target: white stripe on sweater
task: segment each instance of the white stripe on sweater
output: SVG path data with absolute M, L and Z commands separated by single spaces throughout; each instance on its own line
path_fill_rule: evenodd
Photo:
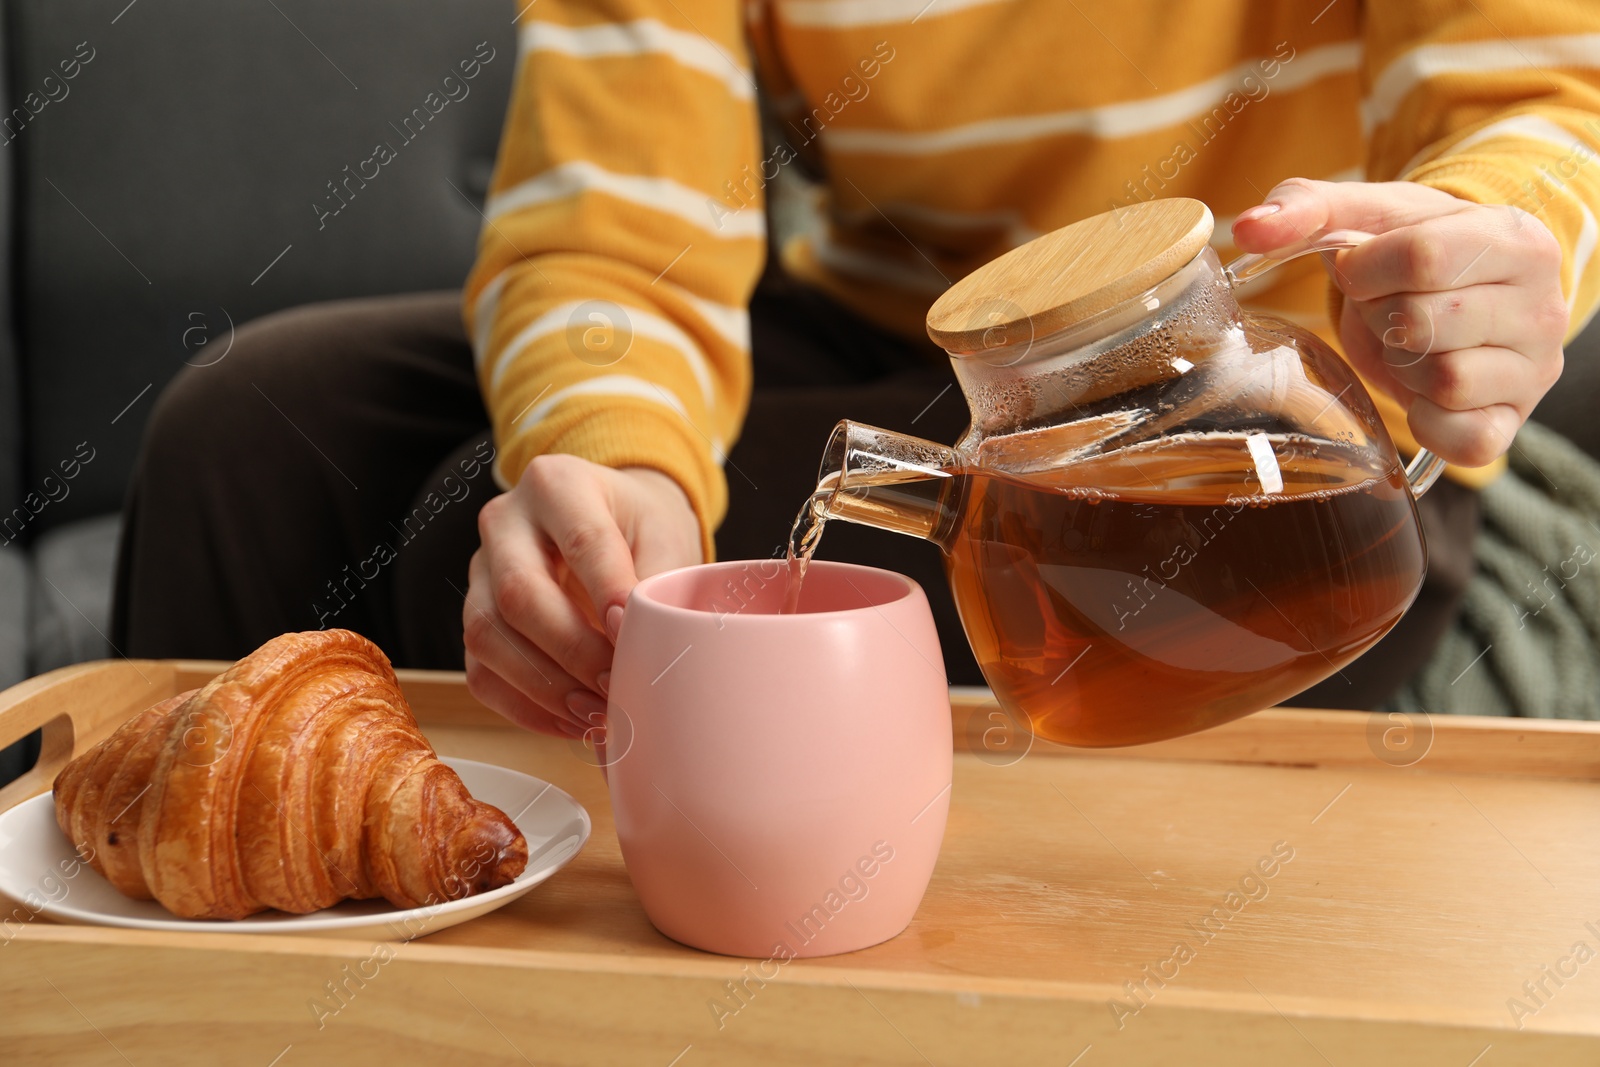
M 1538 115 L 1521 114 L 1492 123 L 1476 131 L 1449 148 L 1444 155 L 1454 155 L 1482 142 L 1501 136 L 1509 135 L 1546 142 L 1564 150 L 1585 155 L 1591 159 L 1600 152 L 1593 146 L 1550 120 Z M 1409 163 L 1406 172 L 1414 168 Z
M 748 309 L 714 302 L 699 296 L 683 287 L 662 279 L 655 283 L 685 301 L 702 321 L 716 334 L 731 345 L 743 352 L 749 352 L 751 344 L 751 329 Z
M 749 352 L 751 330 L 748 310 L 711 301 L 662 278 L 656 284 L 669 291 L 687 303 L 712 332 L 740 351 Z M 498 314 L 500 300 L 510 272 L 508 267 L 485 285 L 474 306 L 472 346 L 476 362 L 481 365 L 488 351 L 494 322 Z
M 1537 70 L 1548 67 L 1600 68 L 1600 34 L 1588 34 L 1489 40 L 1463 43 L 1427 45 L 1404 53 L 1389 64 L 1377 78 L 1362 105 L 1363 128 L 1367 131 L 1391 119 L 1407 96 L 1423 82 L 1439 76 L 1457 73 L 1471 75 L 1510 70 Z
M 824 128 L 822 135 L 830 151 L 859 154 L 928 155 L 1079 133 L 1105 139 L 1130 137 L 1169 127 L 1204 113 L 1226 100 L 1229 94 L 1241 91 L 1242 78 L 1251 75 L 1261 78 L 1258 65 L 1266 60 L 1250 60 L 1206 81 L 1161 96 L 1055 113 L 997 118 L 940 130 L 922 131 Z M 1356 70 L 1362 53 L 1358 42 L 1343 42 L 1310 49 L 1281 64 L 1276 78 L 1261 81 L 1275 91 L 1290 91 L 1331 75 Z
M 611 397 L 644 399 L 668 408 L 677 413 L 693 428 L 694 424 L 681 400 L 669 390 L 655 382 L 632 375 L 614 374 L 587 379 L 548 393 L 520 417 L 508 436 L 512 437 L 530 430 L 546 419 L 565 401 L 579 397 Z M 707 437 L 702 433 L 719 467 L 726 461 L 723 443 L 717 437 Z
M 526 208 L 575 198 L 588 193 L 601 193 L 687 222 L 712 236 L 722 238 L 765 238 L 764 213 L 757 211 L 730 211 L 716 198 L 666 177 L 618 174 L 581 159 L 559 165 L 490 197 L 483 213 L 491 220 Z M 712 206 L 720 207 L 720 219 L 713 214 Z
M 669 391 L 649 380 L 630 375 L 612 374 L 587 379 L 548 393 L 522 416 L 511 430 L 513 436 L 530 430 L 546 419 L 560 404 L 569 399 L 582 396 L 596 397 L 601 396 L 641 398 L 668 407 L 687 420 L 689 415 L 681 400 Z
M 474 330 L 471 339 L 475 362 L 481 362 L 488 348 L 495 320 L 498 314 L 499 301 L 510 274 L 510 268 L 503 270 L 489 281 L 480 292 L 473 313 Z
M 673 29 L 654 19 L 639 19 L 634 21 L 573 27 L 542 21 L 529 21 L 521 27 L 520 42 L 524 53 L 543 51 L 560 53 L 578 58 L 601 58 L 648 55 L 667 56 L 682 66 L 703 73 L 723 83 L 731 94 L 742 101 L 755 98 L 755 86 L 751 72 L 725 49 L 699 34 Z
M 780 20 L 792 26 L 836 28 L 902 22 L 915 22 L 957 12 L 968 8 L 997 3 L 1005 0 L 782 0 L 779 5 Z
M 713 380 L 700 347 L 675 324 L 664 318 L 644 310 L 618 306 L 618 310 L 624 315 L 632 338 L 644 337 L 664 343 L 681 354 L 699 387 L 707 410 L 713 409 L 715 398 Z M 520 330 L 491 361 L 487 391 L 492 395 L 497 392 L 521 352 L 538 339 L 568 332 L 572 314 L 591 301 L 568 301 L 551 308 Z M 620 324 L 609 321 L 608 326 L 616 330 Z

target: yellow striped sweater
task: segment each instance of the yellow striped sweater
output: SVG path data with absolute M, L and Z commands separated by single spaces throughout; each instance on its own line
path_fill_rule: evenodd
M 783 167 L 808 164 L 821 174 L 821 225 L 787 243 L 780 254 L 790 271 L 874 321 L 917 337 L 928 305 L 953 280 L 1029 237 L 1136 199 L 1183 195 L 1207 201 L 1219 221 L 1214 242 L 1227 258 L 1231 218 L 1286 177 L 1419 181 L 1472 201 L 1514 204 L 1536 213 L 1560 239 L 1574 334 L 1600 301 L 1596 214 L 1600 214 L 1600 4 L 1593 0 L 1167 0 L 542 0 L 521 15 L 519 66 L 475 265 L 465 290 L 465 317 L 499 448 L 497 478 L 509 485 L 534 454 L 565 451 L 608 465 L 655 467 L 681 483 L 710 537 L 726 506 L 722 458 L 739 431 L 751 386 L 747 305 L 765 257 L 764 187 Z M 1250 303 L 1328 333 L 1325 281 L 1316 263 L 1301 261 Z M 1384 414 L 1402 448 L 1414 448 L 1397 405 Z M 757 95 L 769 105 L 769 136 L 763 139 Z M 1454 472 L 1476 485 L 1493 471 Z

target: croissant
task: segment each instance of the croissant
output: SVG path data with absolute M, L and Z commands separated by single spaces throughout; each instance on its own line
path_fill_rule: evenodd
M 528 842 L 504 812 L 472 798 L 456 773 L 441 762 L 420 731 L 385 655 L 372 642 L 348 630 L 289 633 L 272 640 L 201 688 L 172 697 L 135 716 L 63 769 L 53 784 L 57 823 L 96 870 L 129 898 L 156 900 L 180 918 L 238 919 L 269 908 L 305 914 L 347 899 L 383 898 L 401 909 L 434 904 L 509 884 L 527 865 Z

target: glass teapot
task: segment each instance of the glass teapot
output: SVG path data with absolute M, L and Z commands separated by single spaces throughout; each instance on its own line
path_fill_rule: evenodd
M 1408 609 L 1425 575 L 1426 551 L 1414 503 L 1444 464 L 1424 451 L 1404 468 L 1366 390 L 1352 370 L 1320 338 L 1287 322 L 1241 311 L 1234 294 L 1246 281 L 1297 255 L 1353 246 L 1368 236 L 1345 231 L 1223 266 L 1209 245 L 1213 217 L 1198 200 L 1150 201 L 1073 224 L 1013 250 L 952 286 L 929 311 L 928 332 L 950 355 L 971 411 L 970 427 L 954 448 L 845 420 L 836 427 L 826 447 L 813 513 L 926 538 L 940 545 L 967 638 L 998 701 L 1042 737 L 1073 746 L 1140 744 L 1205 729 L 1282 701 L 1335 673 L 1378 641 Z

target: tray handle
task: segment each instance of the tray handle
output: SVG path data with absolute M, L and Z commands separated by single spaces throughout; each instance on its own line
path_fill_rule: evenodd
M 0 693 L 0 748 L 11 744 L 42 728 L 41 752 L 35 765 L 16 780 L 0 788 L 0 812 L 52 787 L 55 777 L 74 755 L 93 745 L 134 714 L 175 693 L 179 674 L 171 662 L 148 660 L 107 660 L 65 667 L 24 681 Z

